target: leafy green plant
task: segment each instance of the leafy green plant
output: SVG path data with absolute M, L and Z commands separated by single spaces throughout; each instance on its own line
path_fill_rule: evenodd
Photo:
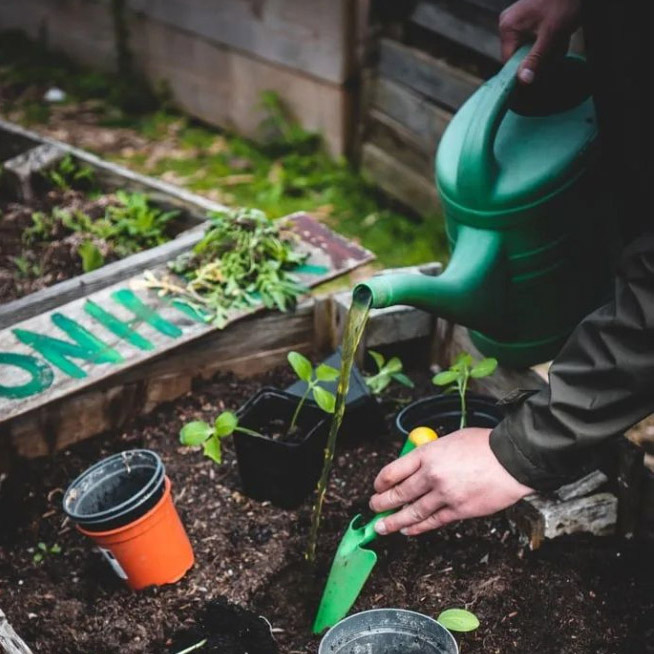
M 481 625 L 477 616 L 467 610 L 452 608 L 444 611 L 437 617 L 437 622 L 450 631 L 466 633 L 476 630 Z
M 294 307 L 299 296 L 307 290 L 293 275 L 291 271 L 306 260 L 306 254 L 296 251 L 295 246 L 297 237 L 280 223 L 273 223 L 260 211 L 249 209 L 236 209 L 220 214 L 210 214 L 211 224 L 200 241 L 189 254 L 181 255 L 170 266 L 173 271 L 183 277 L 185 284 L 179 284 L 166 277 L 160 278 L 146 274 L 145 285 L 158 291 L 160 295 L 175 295 L 220 328 L 226 324 L 230 311 L 246 309 L 260 302 L 267 307 L 285 311 Z
M 104 265 L 105 261 L 104 257 L 96 245 L 90 239 L 82 243 L 78 248 L 78 253 L 82 260 L 82 267 L 84 272 L 89 272 L 101 267 Z
M 392 381 L 396 381 L 409 388 L 413 388 L 414 384 L 408 376 L 403 373 L 403 365 L 401 360 L 397 357 L 393 357 L 386 361 L 383 355 L 378 352 L 372 350 L 368 350 L 368 354 L 372 357 L 377 367 L 377 374 L 365 377 L 365 382 L 373 394 L 379 395 L 389 386 Z
M 296 427 L 297 419 L 303 406 L 310 394 L 321 409 L 328 414 L 334 413 L 335 405 L 335 395 L 320 386 L 320 382 L 328 382 L 338 380 L 340 371 L 323 363 L 314 368 L 309 360 L 298 352 L 292 351 L 287 356 L 290 365 L 299 379 L 307 384 L 307 389 L 297 405 L 287 432 L 289 434 L 293 433 Z
M 56 543 L 49 547 L 45 542 L 39 542 L 37 545 L 37 550 L 33 556 L 33 563 L 37 565 L 43 562 L 46 557 L 50 555 L 56 555 L 61 554 L 62 548 Z
M 45 173 L 46 178 L 56 187 L 62 190 L 68 190 L 81 186 L 90 187 L 94 180 L 95 174 L 92 168 L 87 165 L 81 165 L 76 162 L 70 154 L 66 154 L 58 163 L 55 167 Z
M 497 360 L 493 358 L 486 358 L 475 362 L 472 356 L 469 353 L 463 352 L 456 357 L 454 362 L 450 368 L 435 375 L 431 381 L 436 385 L 441 386 L 446 388 L 446 392 L 457 391 L 459 395 L 461 404 L 461 416 L 460 429 L 464 428 L 467 423 L 466 393 L 470 378 L 482 378 L 491 375 L 497 367 Z
M 239 426 L 237 417 L 233 412 L 224 411 L 215 420 L 213 426 L 203 421 L 193 421 L 184 425 L 180 431 L 179 439 L 182 444 L 188 446 L 202 446 L 204 455 L 220 465 L 222 461 L 222 448 L 221 441 L 236 431 L 257 436 L 262 436 L 258 432 Z

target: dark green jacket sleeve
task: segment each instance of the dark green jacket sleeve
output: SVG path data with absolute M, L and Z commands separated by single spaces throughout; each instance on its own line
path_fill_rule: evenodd
M 550 387 L 531 396 L 517 408 L 510 409 L 506 418 L 491 434 L 491 447 L 498 459 L 513 476 L 526 485 L 539 490 L 553 489 L 590 471 L 596 466 L 600 446 L 654 411 L 654 236 L 646 236 L 639 239 L 625 252 L 618 271 L 612 301 L 586 318 L 573 333 L 550 369 Z

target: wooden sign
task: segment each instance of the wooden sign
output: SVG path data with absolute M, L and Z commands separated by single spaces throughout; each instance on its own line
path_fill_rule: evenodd
M 181 346 L 217 329 L 187 305 L 170 297 L 161 297 L 143 286 L 143 273 L 8 327 L 0 332 L 0 423 L 24 414 L 64 396 L 78 391 Z M 331 231 L 305 214 L 296 214 L 289 218 L 292 229 L 300 236 L 299 249 L 308 253 L 308 260 L 296 272 L 298 279 L 309 288 L 340 275 L 372 260 L 372 254 Z M 229 323 L 261 310 L 260 306 L 230 313 Z M 165 266 L 160 266 L 154 273 L 168 272 Z

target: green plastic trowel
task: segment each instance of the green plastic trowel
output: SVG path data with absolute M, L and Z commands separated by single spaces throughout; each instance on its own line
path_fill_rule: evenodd
M 376 538 L 375 524 L 380 520 L 396 512 L 396 509 L 378 514 L 367 523 L 360 525 L 362 515 L 357 515 L 351 522 L 340 543 L 335 555 L 318 611 L 312 629 L 314 634 L 319 634 L 325 629 L 334 625 L 346 616 L 362 590 L 377 561 L 377 553 L 364 547 Z M 413 430 L 409 435 L 400 453 L 400 458 L 420 445 L 436 439 L 438 435 L 432 430 L 422 427 Z

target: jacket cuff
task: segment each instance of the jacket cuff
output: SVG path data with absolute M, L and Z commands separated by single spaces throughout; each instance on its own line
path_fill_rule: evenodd
M 500 464 L 519 482 L 537 491 L 549 491 L 554 490 L 571 480 L 544 468 L 541 464 L 532 459 L 520 446 L 519 442 L 511 432 L 511 422 L 510 417 L 503 420 L 490 434 L 490 447 Z

